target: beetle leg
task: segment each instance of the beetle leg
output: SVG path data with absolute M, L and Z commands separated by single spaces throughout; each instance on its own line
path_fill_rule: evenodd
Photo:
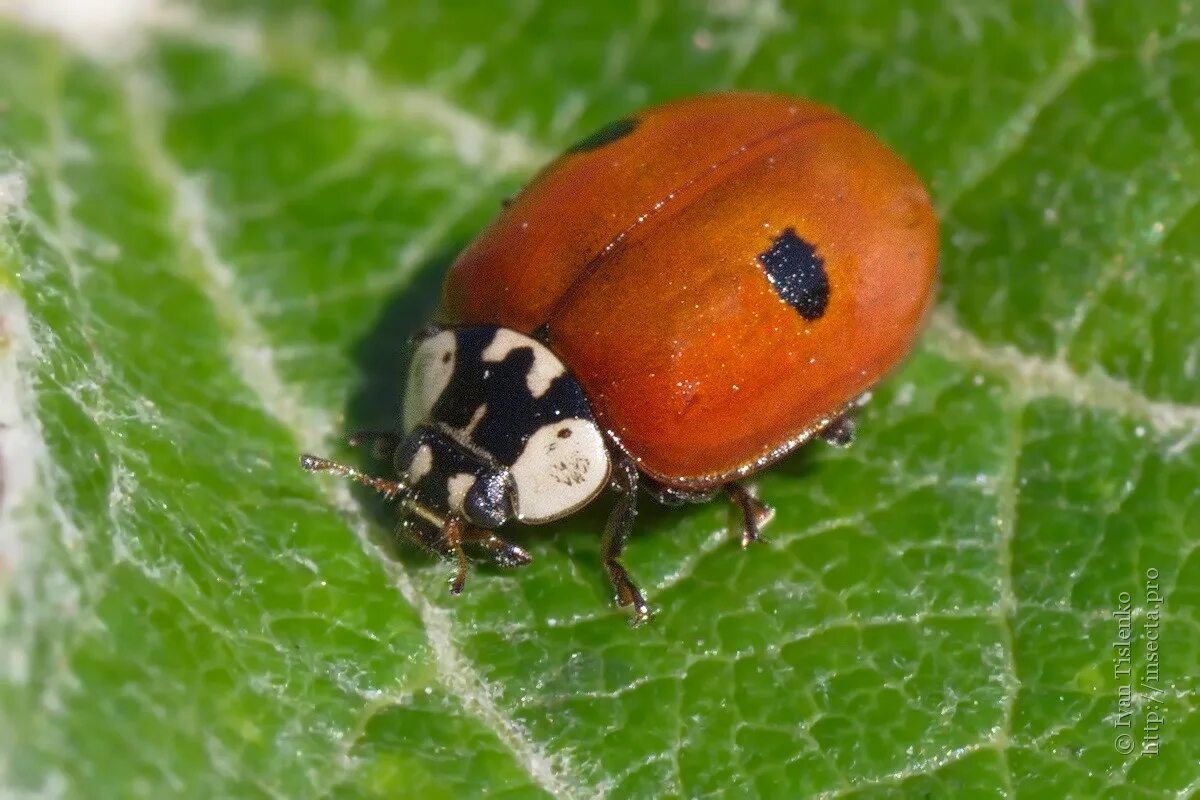
M 845 411 L 832 419 L 816 434 L 827 443 L 836 447 L 843 448 L 852 444 L 855 435 L 856 423 L 853 411 Z
M 533 559 L 525 549 L 504 539 L 493 531 L 467 526 L 463 534 L 462 540 L 464 544 L 476 544 L 484 550 L 495 564 L 508 568 L 527 566 Z
M 774 509 L 760 501 L 742 482 L 731 482 L 724 487 L 730 498 L 740 510 L 743 518 L 742 546 L 747 547 L 754 542 L 759 541 L 762 528 L 774 517 Z
M 442 529 L 443 544 L 457 563 L 455 575 L 451 582 L 450 592 L 454 595 L 461 594 L 465 585 L 469 567 L 469 562 L 463 547 L 465 531 L 467 527 L 461 518 L 454 516 L 449 516 Z
M 613 485 L 620 494 L 606 524 L 601 550 L 603 563 L 616 593 L 616 602 L 619 607 L 632 607 L 634 614 L 631 624 L 635 626 L 647 621 L 652 617 L 652 612 L 640 591 L 632 581 L 619 559 L 631 532 L 636 513 L 636 503 L 638 484 L 638 470 L 631 460 L 623 459 L 618 463 Z
M 458 571 L 454 584 L 459 587 L 455 594 L 461 592 L 462 582 L 465 578 L 459 551 L 470 545 L 478 546 L 485 551 L 492 562 L 502 567 L 511 568 L 525 566 L 532 562 L 532 558 L 525 549 L 504 539 L 493 531 L 481 529 L 462 523 L 460 532 L 453 536 L 454 530 L 449 528 L 450 520 L 443 526 L 434 526 L 427 521 L 413 516 L 408 516 L 402 521 L 397 530 L 406 539 L 415 545 L 435 555 L 458 560 Z
M 397 530 L 404 538 L 416 546 L 435 555 L 449 558 L 452 554 L 446 545 L 440 528 L 433 526 L 426 521 L 412 516 L 406 516 L 400 523 Z
M 403 441 L 403 437 L 393 432 L 383 431 L 366 430 L 354 433 L 348 440 L 349 445 L 356 448 L 368 443 L 371 444 L 370 452 L 373 458 L 380 460 L 388 460 Z

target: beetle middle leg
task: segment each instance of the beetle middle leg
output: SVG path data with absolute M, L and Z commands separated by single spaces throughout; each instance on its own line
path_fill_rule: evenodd
M 774 517 L 774 510 L 756 497 L 743 483 L 734 481 L 725 485 L 725 490 L 731 500 L 740 510 L 743 522 L 742 535 L 742 546 L 747 547 L 751 544 L 761 539 L 761 530 Z
M 647 491 L 655 500 L 664 505 L 673 506 L 688 504 L 697 504 L 709 502 L 719 493 L 719 488 L 700 490 L 681 489 L 647 479 L 645 485 Z
M 701 490 L 680 489 L 649 481 L 647 488 L 651 495 L 660 502 L 667 505 L 677 505 L 708 502 L 715 498 L 722 489 L 738 509 L 742 518 L 741 546 L 746 547 L 752 543 L 761 540 L 761 530 L 772 518 L 774 514 L 773 509 L 756 498 L 752 492 L 742 483 L 734 481 L 715 489 Z
M 620 495 L 607 521 L 601 548 L 603 563 L 616 593 L 617 606 L 622 607 L 632 607 L 634 614 L 631 624 L 635 626 L 647 621 L 652 617 L 652 612 L 640 591 L 630 578 L 626 569 L 619 559 L 629 537 L 636 515 L 636 504 L 638 485 L 638 472 L 635 464 L 630 459 L 622 459 L 616 465 L 616 473 L 613 483 Z
M 827 443 L 835 447 L 842 448 L 850 446 L 854 441 L 856 430 L 856 408 L 842 412 L 833 418 L 815 434 Z

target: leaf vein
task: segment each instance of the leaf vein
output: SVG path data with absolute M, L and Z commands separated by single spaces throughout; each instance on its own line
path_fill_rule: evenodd
M 1017 667 L 1014 621 L 1018 611 L 1018 601 L 1014 585 L 1013 553 L 1017 528 L 1020 462 L 1024 438 L 1023 405 L 1018 398 L 1009 401 L 1010 430 L 997 486 L 998 508 L 997 557 L 998 573 L 998 599 L 995 616 L 1004 653 L 1004 667 L 1000 679 L 1003 690 L 1000 722 L 993 733 L 993 742 L 1002 764 L 1007 796 L 1014 797 L 1013 775 L 1008 755 L 1016 707 L 1021 685 Z
M 1009 383 L 1024 402 L 1047 397 L 1063 398 L 1080 405 L 1144 421 L 1156 432 L 1166 437 L 1177 436 L 1176 447 L 1188 446 L 1195 441 L 1194 434 L 1200 427 L 1200 406 L 1152 399 L 1124 380 L 1112 377 L 1097 369 L 1084 373 L 1075 372 L 1062 358 L 1051 360 L 1027 354 L 1010 345 L 995 346 L 985 343 L 959 323 L 951 310 L 944 306 L 938 308 L 931 317 L 926 341 L 935 353 L 956 363 L 979 368 L 999 375 Z
M 855 795 L 872 789 L 895 785 L 911 778 L 930 774 L 937 770 L 955 763 L 969 756 L 988 748 L 988 743 L 974 743 L 953 749 L 945 753 L 929 758 L 895 771 L 866 780 L 852 782 L 845 787 L 813 795 L 814 800 L 837 800 Z
M 486 170 L 496 175 L 524 173 L 547 162 L 554 154 L 518 131 L 500 128 L 449 100 L 439 92 L 408 85 L 378 82 L 362 59 L 344 59 L 320 53 L 311 44 L 269 39 L 256 25 L 236 19 L 184 19 L 175 14 L 160 21 L 158 32 L 185 41 L 228 52 L 269 72 L 298 76 L 314 88 L 345 100 L 357 113 L 367 118 L 384 118 L 429 125 L 448 136 L 456 155 L 462 163 Z
M 967 163 L 962 171 L 963 176 L 957 185 L 943 193 L 940 203 L 943 217 L 948 217 L 961 199 L 984 182 L 1024 146 L 1038 116 L 1063 95 L 1076 80 L 1095 62 L 1097 57 L 1082 1 L 1079 12 L 1080 21 L 1079 35 L 1072 44 L 1071 52 L 1046 78 L 1033 87 L 1027 98 L 1008 119 L 997 127 L 997 133 L 989 144 L 981 148 L 981 153 Z
M 272 346 L 253 315 L 237 293 L 236 279 L 230 266 L 223 261 L 209 233 L 211 213 L 204 195 L 166 152 L 150 86 L 143 76 L 129 75 L 125 81 L 126 100 L 137 147 L 149 171 L 169 195 L 173 227 L 183 249 L 183 268 L 216 309 L 229 341 L 229 353 L 244 383 L 253 391 L 268 412 L 299 440 L 311 436 L 329 439 L 336 428 L 332 417 L 306 405 L 300 395 L 287 386 L 276 366 Z M 364 518 L 346 484 L 341 483 L 323 483 L 328 500 L 353 520 L 352 527 L 363 548 L 380 562 L 402 597 L 418 612 L 435 659 L 439 681 L 506 746 L 531 777 L 555 798 L 588 795 L 588 790 L 567 780 L 565 765 L 552 759 L 540 745 L 529 739 L 521 725 L 503 713 L 494 700 L 492 690 L 468 662 L 455 643 L 449 615 L 426 598 L 411 577 L 370 540 L 370 523 Z

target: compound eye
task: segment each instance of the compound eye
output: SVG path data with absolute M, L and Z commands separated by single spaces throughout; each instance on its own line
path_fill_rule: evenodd
M 406 431 L 410 431 L 428 418 L 434 407 L 448 386 L 454 373 L 457 357 L 457 341 L 454 331 L 446 330 L 429 336 L 421 341 L 415 350 L 409 372 L 404 402 L 404 426 Z
M 494 529 L 506 522 L 512 513 L 509 486 L 502 473 L 490 473 L 479 477 L 474 483 L 464 498 L 463 511 L 471 524 L 484 529 Z

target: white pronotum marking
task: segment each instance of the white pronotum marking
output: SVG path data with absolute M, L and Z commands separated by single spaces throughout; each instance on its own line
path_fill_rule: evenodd
M 457 355 L 456 337 L 453 331 L 442 331 L 421 342 L 415 351 L 410 369 L 404 402 L 404 428 L 409 431 L 427 419 L 434 406 L 448 385 L 454 372 Z
M 482 353 L 482 357 L 485 362 L 501 362 L 513 350 L 527 347 L 533 349 L 534 361 L 526 376 L 526 383 L 533 398 L 539 398 L 547 392 L 553 380 L 565 373 L 565 368 L 561 361 L 545 346 L 533 339 L 510 329 L 501 328 L 497 330 L 495 338 Z
M 457 473 L 448 479 L 447 484 L 449 497 L 448 502 L 449 510 L 463 513 L 465 497 L 476 481 L 476 476 L 469 473 Z
M 595 423 L 583 419 L 571 418 L 543 426 L 532 435 L 511 470 L 516 488 L 516 512 L 519 519 L 528 523 L 546 522 L 560 517 L 581 507 L 594 498 L 607 483 L 610 470 L 610 461 L 601 432 Z
M 429 473 L 433 465 L 433 454 L 431 449 L 428 445 L 422 444 L 413 457 L 407 471 L 408 479 L 411 485 L 419 482 L 423 477 Z

